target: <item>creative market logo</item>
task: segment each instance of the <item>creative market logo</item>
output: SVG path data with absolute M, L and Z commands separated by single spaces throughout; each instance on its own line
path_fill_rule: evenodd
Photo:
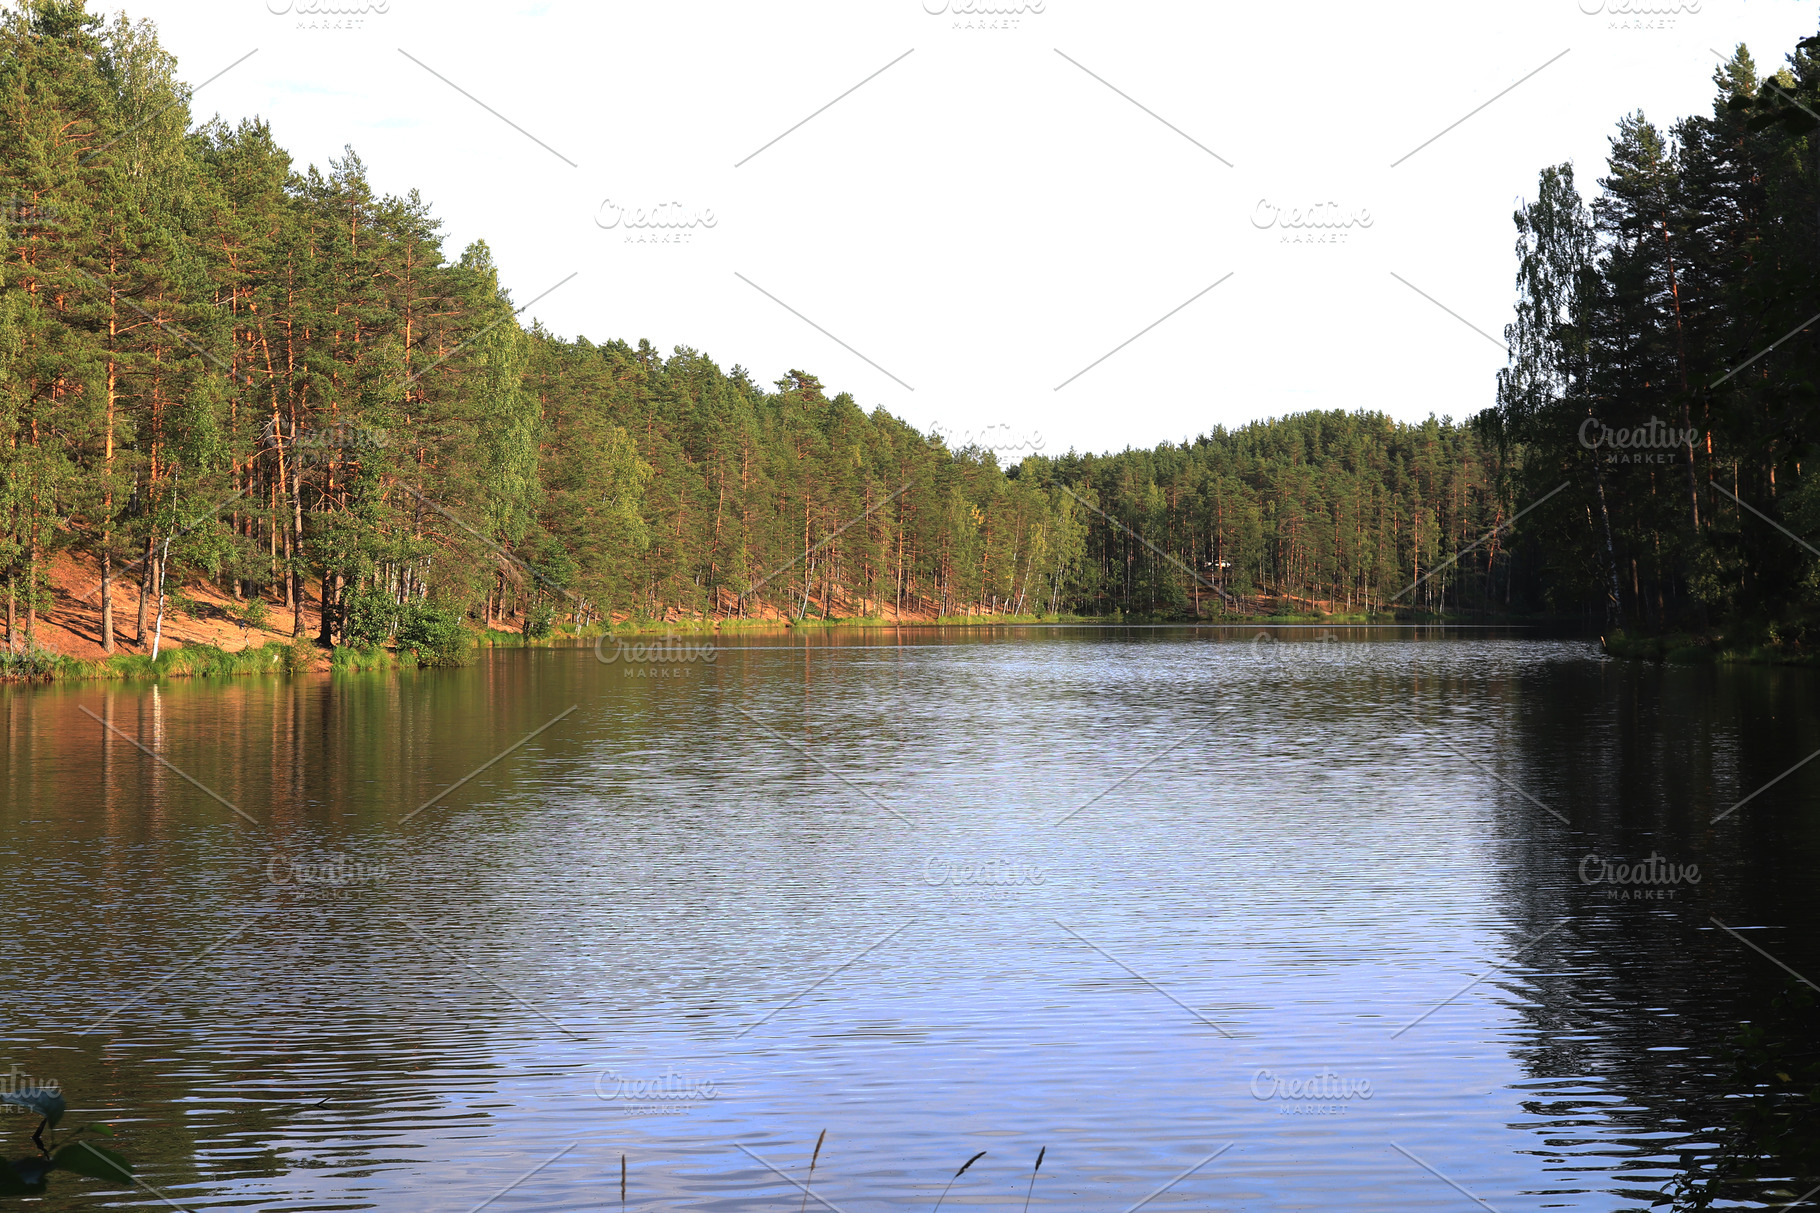
M 1585 16 L 1606 16 L 1611 18 L 1606 28 L 1621 30 L 1666 30 L 1674 28 L 1677 17 L 1697 15 L 1701 12 L 1701 0 L 1576 0 L 1580 11 Z
M 383 15 L 389 12 L 391 0 L 265 0 L 266 11 L 275 16 L 293 16 L 298 18 L 295 28 L 305 30 L 351 30 L 360 28 L 369 15 Z
M 1048 876 L 1048 870 L 1019 862 L 992 857 L 983 860 L 968 857 L 928 856 L 921 868 L 921 882 L 926 887 L 944 890 L 960 900 L 992 900 L 1041 888 Z
M 1016 28 L 1024 16 L 1041 15 L 1046 10 L 1045 0 L 1030 0 L 1014 3 L 1003 0 L 922 0 L 923 11 L 930 16 L 949 16 L 953 18 L 950 28 L 957 30 L 1010 30 Z
M 61 225 L 62 219 L 59 213 L 50 205 L 34 199 L 17 197 L 0 198 L 0 234 L 13 232 L 24 233 L 48 233 L 54 231 Z
M 274 854 L 266 866 L 266 874 L 270 883 L 281 888 L 323 887 L 340 888 L 351 885 L 381 883 L 388 878 L 388 869 L 384 863 L 374 864 L 338 855 L 315 861 L 295 860 L 283 854 Z
M 1674 461 L 1677 452 L 1692 447 L 1700 435 L 1696 427 L 1677 428 L 1664 425 L 1660 419 L 1652 416 L 1647 424 L 1614 430 L 1594 417 L 1587 417 L 1578 430 L 1578 441 L 1583 448 L 1596 452 L 1603 450 L 1607 452 L 1600 461 L 1607 464 L 1666 464 Z
M 328 463 L 339 455 L 344 461 L 351 456 L 387 449 L 392 443 L 391 431 L 341 422 L 326 426 L 298 426 L 280 418 L 267 419 L 261 438 L 261 447 L 281 449 L 299 464 L 313 466 Z
M 668 631 L 662 638 L 650 641 L 635 641 L 629 644 L 618 636 L 601 636 L 595 640 L 594 650 L 597 661 L 607 666 L 618 666 L 626 678 L 665 679 L 682 677 L 694 668 L 714 663 L 720 650 L 713 641 L 690 642 Z
M 1027 433 L 1016 431 L 1006 423 L 995 423 L 978 428 L 959 431 L 952 430 L 938 423 L 930 428 L 931 436 L 939 439 L 952 451 L 958 452 L 970 448 L 1002 454 L 1035 454 L 1044 450 L 1045 438 L 1034 431 Z
M 1697 886 L 1703 878 L 1698 864 L 1675 864 L 1653 851 L 1645 860 L 1631 862 L 1590 854 L 1583 858 L 1578 867 L 1579 881 L 1588 887 L 1603 886 L 1605 900 L 1673 900 L 1680 885 Z
M 629 1077 L 609 1068 L 597 1076 L 594 1094 L 618 1114 L 629 1116 L 648 1116 L 680 1113 L 701 1106 L 719 1094 L 711 1079 L 690 1079 L 671 1067 L 660 1077 L 652 1079 Z
M 1256 1100 L 1276 1102 L 1283 1115 L 1341 1115 L 1356 1101 L 1369 1101 L 1374 1089 L 1369 1079 L 1349 1079 L 1324 1066 L 1316 1075 L 1306 1078 L 1280 1076 L 1270 1069 L 1256 1070 L 1250 1085 L 1251 1093 Z
M 1345 244 L 1355 232 L 1368 229 L 1375 223 L 1369 209 L 1362 206 L 1347 209 L 1333 201 L 1316 202 L 1305 206 L 1285 205 L 1265 197 L 1256 204 L 1251 215 L 1253 228 L 1277 232 L 1279 244 Z
M 599 205 L 594 221 L 601 230 L 618 232 L 625 244 L 670 245 L 691 243 L 699 232 L 714 229 L 719 221 L 711 207 L 691 209 L 679 201 L 666 201 L 647 206 L 625 205 L 608 198 Z
M 15 1064 L 4 1074 L 0 1074 L 0 1096 L 21 1096 L 40 1093 L 59 1096 L 62 1090 L 58 1081 L 34 1078 L 23 1071 Z M 37 1111 L 24 1103 L 0 1102 L 0 1114 L 30 1112 L 37 1116 Z

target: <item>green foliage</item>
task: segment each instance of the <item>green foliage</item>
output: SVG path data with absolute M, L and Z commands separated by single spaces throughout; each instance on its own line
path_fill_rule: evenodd
M 310 642 L 302 638 L 298 638 L 288 643 L 270 642 L 265 646 L 265 651 L 272 653 L 274 664 L 280 665 L 285 673 L 292 674 L 306 672 L 316 659 L 318 651 Z
M 308 669 L 315 657 L 315 650 L 306 643 L 271 641 L 260 647 L 230 652 L 207 644 L 164 648 L 155 662 L 147 654 L 120 654 L 92 661 L 46 655 L 44 674 L 57 679 L 153 679 L 169 677 L 294 673 Z M 4 658 L 0 653 L 0 677 L 8 673 Z
M 41 199 L 8 263 L 30 263 L 49 291 L 0 280 L 0 439 L 0 513 L 0 564 L 22 596 L 42 597 L 47 560 L 70 544 L 122 555 L 169 543 L 172 585 L 203 576 L 326 587 L 320 643 L 370 648 L 388 641 L 438 661 L 463 660 L 462 615 L 487 625 L 521 613 L 533 639 L 620 619 L 1004 618 L 1065 611 L 1156 616 L 1217 613 L 1227 594 L 1259 589 L 1290 599 L 1338 599 L 1346 609 L 1484 605 L 1494 571 L 1468 565 L 1423 585 L 1420 604 L 1387 601 L 1419 561 L 1455 553 L 1491 518 L 1483 462 L 1470 437 L 1454 426 L 1399 427 L 1377 417 L 1320 414 L 1119 457 L 1030 459 L 1008 473 L 992 451 L 948 446 L 795 368 L 768 388 L 688 347 L 562 339 L 519 323 L 484 242 L 445 258 L 438 223 L 418 195 L 381 196 L 355 153 L 299 170 L 260 121 L 191 129 L 176 66 L 147 23 L 99 26 L 71 9 L 69 38 L 46 43 L 23 16 L 0 28 L 0 76 L 33 102 L 9 110 L 0 190 Z M 122 298 L 153 309 L 171 325 L 121 324 Z M 425 599 L 445 604 L 455 621 L 406 617 Z M 251 350 L 230 376 L 219 350 Z
M 167 593 L 166 610 L 173 615 L 178 615 L 194 620 L 202 619 L 208 614 L 209 608 L 206 603 L 177 589 L 172 589 Z
M 255 597 L 245 602 L 237 613 L 237 619 L 245 628 L 264 629 L 270 620 L 270 610 L 268 604 L 262 599 Z
M 350 643 L 336 647 L 330 654 L 330 665 L 332 670 L 342 673 L 393 668 L 401 664 L 398 656 L 382 646 L 361 647 Z M 403 664 L 412 664 L 408 653 Z
M 130 1183 L 133 1170 L 123 1157 L 114 1151 L 87 1141 L 78 1141 L 60 1148 L 52 1157 L 53 1167 L 79 1174 L 116 1183 Z
M 54 677 L 63 672 L 73 664 L 72 659 L 35 646 L 28 646 L 18 651 L 0 649 L 0 678 L 25 678 Z
M 367 588 L 344 598 L 343 607 L 344 612 L 343 637 L 346 644 L 361 648 L 373 648 L 385 645 L 390 639 L 402 616 L 401 608 L 391 595 L 381 590 Z
M 1820 63 L 1812 38 L 1801 44 L 1771 88 L 1741 45 L 1718 70 L 1713 108 L 1661 130 L 1637 112 L 1619 120 L 1596 194 L 1583 201 L 1570 164 L 1543 169 L 1535 197 L 1517 209 L 1518 314 L 1504 334 L 1512 359 L 1500 376 L 1497 404 L 1476 423 L 1497 448 L 1502 494 L 1512 509 L 1533 505 L 1513 553 L 1526 571 L 1514 587 L 1517 600 L 1562 611 L 1588 611 L 1635 632 L 1701 631 L 1756 617 L 1804 628 L 1820 585 L 1820 561 L 1805 543 L 1817 533 L 1815 477 L 1820 346 L 1794 338 L 1812 316 L 1816 256 L 1812 233 L 1820 145 L 1812 112 L 1820 105 Z
M 418 664 L 426 666 L 457 666 L 471 663 L 474 659 L 475 642 L 460 613 L 447 606 L 429 602 L 411 602 L 401 611 L 396 638 L 399 653 L 410 652 Z
M 0 197 L 31 200 L 0 235 L 4 263 L 32 270 L 0 277 L 0 566 L 20 604 L 46 602 L 49 563 L 69 547 L 122 560 L 168 544 L 173 586 L 204 576 L 325 590 L 321 644 L 397 644 L 446 662 L 467 649 L 459 620 L 563 624 L 584 629 L 617 619 L 988 618 L 1071 612 L 1101 618 L 1287 613 L 1602 611 L 1659 631 L 1705 611 L 1782 617 L 1820 588 L 1820 563 L 1704 484 L 1713 477 L 1806 535 L 1814 514 L 1815 343 L 1789 340 L 1733 378 L 1740 352 L 1764 350 L 1810 315 L 1817 143 L 1798 111 L 1820 103 L 1820 67 L 1798 53 L 1777 96 L 1741 51 L 1722 69 L 1714 111 L 1662 133 L 1637 114 L 1620 122 L 1597 198 L 1584 201 L 1569 166 L 1550 167 L 1517 215 L 1518 307 L 1493 408 L 1468 423 L 1332 411 L 1307 413 L 1120 454 L 1032 456 L 1006 469 L 993 451 L 949 446 L 795 368 L 768 387 L 692 348 L 561 337 L 519 324 L 488 246 L 476 241 L 451 261 L 437 219 L 417 193 L 380 194 L 356 153 L 299 168 L 263 122 L 191 124 L 184 86 L 150 24 L 91 19 L 79 5 L 35 4 L 0 16 Z M 1627 429 L 1650 418 L 1699 430 L 1698 451 L 1658 468 L 1606 468 L 1576 440 L 1587 419 Z M 451 623 L 407 604 L 443 603 Z

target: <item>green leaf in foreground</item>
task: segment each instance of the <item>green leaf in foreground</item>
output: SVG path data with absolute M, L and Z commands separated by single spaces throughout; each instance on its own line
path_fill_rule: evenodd
M 125 1159 L 113 1151 L 86 1141 L 65 1146 L 57 1151 L 51 1161 L 53 1167 L 95 1178 L 116 1182 L 131 1181 L 132 1169 Z

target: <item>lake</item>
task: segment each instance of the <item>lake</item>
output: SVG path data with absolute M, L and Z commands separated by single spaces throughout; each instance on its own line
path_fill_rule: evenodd
M 1800 973 L 1819 978 L 1820 762 L 1788 770 L 1820 749 L 1820 675 L 1797 669 L 1612 663 L 1593 642 L 1507 629 L 1003 627 L 734 636 L 720 647 L 495 649 L 467 670 L 0 688 L 0 846 L 14 922 L 5 991 L 9 1083 L 58 1082 L 81 1119 L 109 1119 L 147 1186 L 126 1192 L 62 1175 L 37 1207 L 500 1210 L 618 1208 L 623 1156 L 628 1209 L 796 1210 L 819 1132 L 810 1204 L 846 1213 L 931 1207 L 970 1155 L 943 1208 L 1021 1207 L 1040 1151 L 1032 1209 L 1641 1210 L 1718 1139 L 1730 1036 Z M 0 1115 L 8 1151 L 28 1153 L 31 1119 Z

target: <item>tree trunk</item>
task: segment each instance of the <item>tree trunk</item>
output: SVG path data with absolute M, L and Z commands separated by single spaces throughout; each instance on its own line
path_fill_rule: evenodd
M 147 615 L 148 600 L 151 593 L 155 571 L 153 558 L 154 541 L 148 534 L 138 599 L 135 644 L 143 649 L 146 641 Z
M 1606 549 L 1607 549 L 1610 588 L 1607 609 L 1607 622 L 1613 624 L 1619 623 L 1621 602 L 1618 573 L 1606 499 L 1604 479 L 1601 467 L 1595 461 L 1595 475 Z
M 318 643 L 325 648 L 332 647 L 331 627 L 333 612 L 332 604 L 335 600 L 334 587 L 336 576 L 325 565 L 321 574 L 319 602 L 319 626 Z
M 111 579 L 111 554 L 106 547 L 106 536 L 104 531 L 104 545 L 101 555 L 101 571 L 102 575 L 101 588 L 100 615 L 103 653 L 111 655 L 115 652 Z
M 158 562 L 156 577 L 158 588 L 158 603 L 151 657 L 155 661 L 158 655 L 161 639 L 162 622 L 165 614 L 165 583 L 166 563 L 168 559 L 168 549 L 170 540 L 167 538 Z

